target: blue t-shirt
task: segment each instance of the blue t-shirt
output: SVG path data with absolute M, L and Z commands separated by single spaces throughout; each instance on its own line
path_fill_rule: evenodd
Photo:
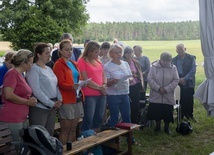
M 78 79 L 79 73 L 75 66 L 71 63 L 73 62 L 68 61 L 67 64 L 68 66 L 71 70 L 73 74 L 74 82 L 77 83 L 78 83 Z
M 3 80 L 5 75 L 8 70 L 8 69 L 5 64 L 4 62 L 2 66 L 0 66 L 0 86 L 3 84 Z

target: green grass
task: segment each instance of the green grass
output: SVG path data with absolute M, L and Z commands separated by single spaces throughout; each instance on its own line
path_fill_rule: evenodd
M 4 56 L 5 52 L 4 51 L 0 51 L 0 57 Z
M 137 141 L 137 145 L 133 145 L 133 154 L 137 155 L 141 154 L 146 155 L 157 155 L 161 154 L 166 155 L 207 155 L 214 151 L 214 128 L 213 126 L 214 122 L 214 118 L 208 116 L 202 104 L 196 99 L 195 100 L 194 111 L 194 115 L 197 121 L 197 123 L 190 121 L 193 131 L 189 136 L 183 136 L 175 132 L 176 127 L 176 123 L 170 124 L 170 128 L 173 134 L 169 135 L 166 135 L 163 130 L 158 135 L 153 132 L 155 124 L 150 128 L 145 128 L 142 130 L 135 130 L 134 133 L 135 140 Z M 135 45 L 142 45 L 143 49 L 143 54 L 149 57 L 150 61 L 152 62 L 158 59 L 161 53 L 165 51 L 169 52 L 174 56 L 176 55 L 175 46 L 179 43 L 181 43 L 181 41 L 129 41 L 125 42 L 124 40 L 124 44 L 132 47 Z M 204 60 L 203 55 L 201 49 L 201 45 L 200 40 L 193 40 L 189 41 L 182 41 L 184 43 L 187 49 L 187 52 L 196 56 L 196 63 L 198 64 L 197 68 L 196 77 L 196 90 L 198 85 L 203 82 L 206 78 L 205 79 L 204 68 L 202 67 L 202 63 Z M 123 144 L 126 141 L 122 140 Z M 162 121 L 162 128 L 164 123 Z M 125 145 L 122 146 L 125 147 Z

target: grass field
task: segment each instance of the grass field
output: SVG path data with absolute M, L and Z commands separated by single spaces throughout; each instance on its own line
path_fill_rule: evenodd
M 133 145 L 133 154 L 136 155 L 207 155 L 214 151 L 214 118 L 207 116 L 206 112 L 204 108 L 200 102 L 195 98 L 194 113 L 195 117 L 197 120 L 197 122 L 190 122 L 193 128 L 193 133 L 187 136 L 180 135 L 175 132 L 176 124 L 170 124 L 170 129 L 174 132 L 170 135 L 166 135 L 163 131 L 158 135 L 153 132 L 153 128 L 145 128 L 142 130 L 137 130 L 134 132 L 134 136 L 137 143 L 136 145 Z M 123 43 L 132 47 L 135 45 L 142 45 L 143 49 L 143 54 L 149 57 L 150 61 L 152 62 L 158 59 L 161 53 L 165 51 L 169 52 L 174 56 L 176 55 L 175 46 L 179 43 L 184 43 L 187 49 L 187 52 L 196 56 L 196 63 L 198 64 L 197 68 L 196 77 L 196 90 L 200 83 L 201 83 L 206 79 L 204 74 L 204 70 L 202 64 L 204 60 L 203 59 L 200 40 L 192 40 L 190 41 L 124 41 Z M 0 53 L 7 51 L 4 49 L 2 49 L 2 44 L 0 41 Z M 122 143 L 124 143 L 126 139 L 122 139 Z

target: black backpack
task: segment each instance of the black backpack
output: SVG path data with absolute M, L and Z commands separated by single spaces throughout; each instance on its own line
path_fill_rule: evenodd
M 56 138 L 52 136 L 51 137 L 49 133 L 43 126 L 39 125 L 31 125 L 30 127 L 24 128 L 20 130 L 20 135 L 22 138 L 24 142 L 31 143 L 36 145 L 40 148 L 48 155 L 62 155 L 63 153 L 63 146 L 61 142 Z M 33 147 L 29 147 L 32 155 L 40 155 L 41 153 Z
M 191 133 L 193 131 L 191 126 L 189 122 L 186 122 L 184 121 L 179 124 L 178 125 L 176 128 L 176 131 L 181 134 L 183 135 L 187 135 Z

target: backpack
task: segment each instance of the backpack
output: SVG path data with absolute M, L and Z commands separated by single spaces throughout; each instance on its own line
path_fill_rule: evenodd
M 189 122 L 186 122 L 184 121 L 179 124 L 178 125 L 176 128 L 176 131 L 181 134 L 183 135 L 187 135 L 191 133 L 193 131 L 191 126 Z
M 84 152 L 83 151 L 83 155 L 93 154 L 94 155 L 103 155 L 103 153 L 101 145 L 96 145 L 98 146 L 95 146 L 91 148 Z M 94 130 L 91 129 L 81 132 L 81 134 L 79 134 L 85 138 L 90 137 L 88 136 L 96 135 L 96 132 Z
M 20 135 L 22 138 L 24 142 L 26 142 L 34 144 L 38 146 L 48 155 L 62 155 L 63 153 L 63 146 L 61 142 L 56 138 L 52 136 L 51 137 L 49 133 L 43 126 L 39 125 L 32 125 L 28 127 L 20 130 Z M 31 151 L 32 155 L 38 155 L 40 154 L 35 148 L 31 147 L 29 147 Z

